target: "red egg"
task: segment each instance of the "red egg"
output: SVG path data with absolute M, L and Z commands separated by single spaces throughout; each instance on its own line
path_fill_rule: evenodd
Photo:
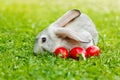
M 87 59 L 85 57 L 86 52 L 83 48 L 79 47 L 76 47 L 72 48 L 70 52 L 70 56 L 74 59 L 79 60 L 79 59 L 81 55 L 83 59 Z
M 86 57 L 97 56 L 100 54 L 100 48 L 96 46 L 91 46 L 86 49 L 87 54 Z
M 68 58 L 69 57 L 68 50 L 64 47 L 61 47 L 57 48 L 54 52 L 54 53 L 57 57 L 58 55 L 62 58 Z

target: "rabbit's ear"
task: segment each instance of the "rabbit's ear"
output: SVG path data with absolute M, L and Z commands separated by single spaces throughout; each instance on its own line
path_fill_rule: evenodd
M 78 10 L 75 9 L 67 12 L 56 21 L 55 24 L 57 24 L 59 26 L 63 27 L 73 20 L 74 19 L 78 17 L 79 15 L 80 17 L 81 12 Z
M 90 42 L 92 38 L 89 32 L 82 30 L 81 29 L 80 33 L 75 32 L 71 30 L 62 28 L 63 29 L 59 28 L 61 29 L 57 29 L 55 32 L 56 35 L 61 38 L 66 39 L 77 41 L 84 42 Z

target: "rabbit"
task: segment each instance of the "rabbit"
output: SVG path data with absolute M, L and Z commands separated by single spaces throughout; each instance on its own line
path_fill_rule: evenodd
M 76 9 L 72 9 L 74 10 L 67 11 L 64 15 L 59 18 L 48 27 L 42 31 L 42 32 L 37 35 L 34 46 L 34 53 L 36 56 L 39 52 L 41 53 L 45 53 L 43 52 L 47 51 L 51 53 L 54 52 L 56 48 L 61 47 L 65 47 L 69 50 L 73 48 L 74 47 L 78 47 L 78 46 L 83 48 L 86 49 L 90 46 L 93 45 L 97 45 L 98 41 L 98 33 L 96 27 L 92 21 L 87 15 L 82 13 L 78 10 Z

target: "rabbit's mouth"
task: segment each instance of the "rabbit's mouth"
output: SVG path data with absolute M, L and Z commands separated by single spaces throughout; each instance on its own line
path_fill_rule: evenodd
M 42 47 L 42 52 L 46 52 L 47 50 L 46 49 Z
M 40 51 L 43 53 L 46 52 L 50 52 L 50 53 L 54 52 L 54 49 L 49 48 L 49 49 L 43 47 L 42 46 Z
M 45 52 L 50 52 L 50 51 L 43 47 L 42 46 L 42 50 L 40 50 L 44 53 Z

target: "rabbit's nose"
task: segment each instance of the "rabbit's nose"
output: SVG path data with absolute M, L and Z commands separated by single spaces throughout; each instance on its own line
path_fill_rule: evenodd
M 36 57 L 38 55 L 39 49 L 35 47 L 34 48 L 33 53 Z

